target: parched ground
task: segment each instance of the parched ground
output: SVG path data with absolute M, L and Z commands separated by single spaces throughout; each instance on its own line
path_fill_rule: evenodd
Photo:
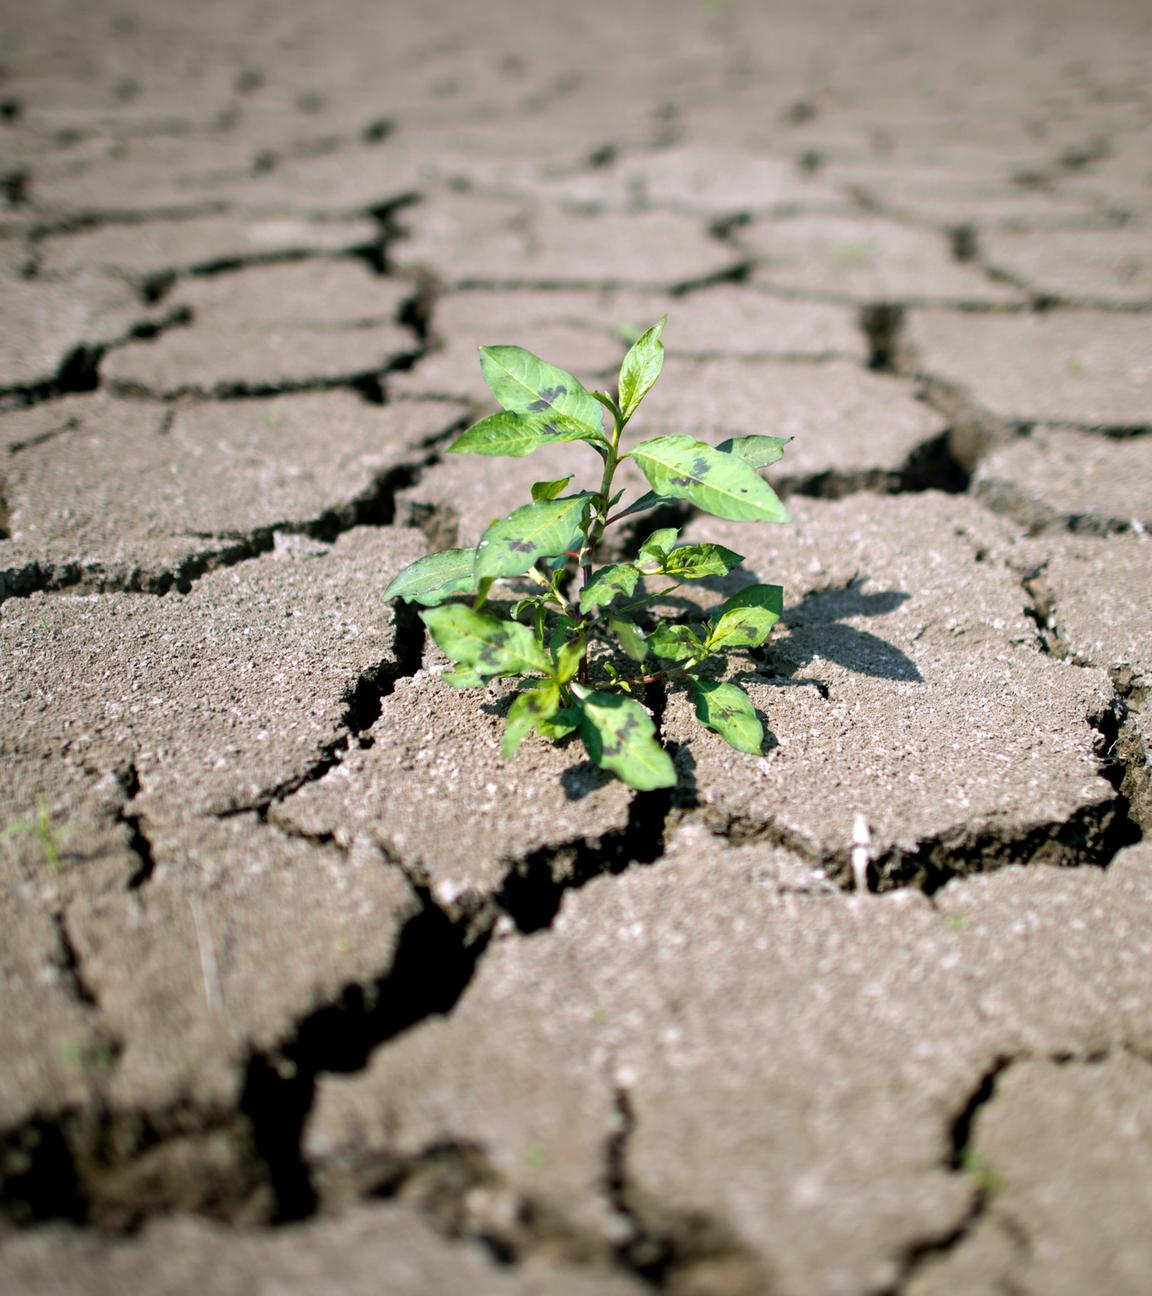
M 1152 1250 L 1152 745 L 1152 12 L 1144 0 L 1016 0 L 1011 4 L 716 0 L 376 2 L 4 0 L 0 100 L 0 1290 L 28 1296 L 123 1292 L 527 1296 L 1079 1296 L 1147 1293 Z M 454 692 L 413 611 L 381 601 L 391 577 L 428 550 L 463 543 L 584 452 L 567 447 L 520 461 L 445 456 L 452 436 L 490 406 L 474 356 L 477 343 L 517 342 L 603 385 L 635 329 L 668 312 L 666 373 L 639 416 L 649 431 L 794 436 L 771 479 L 789 501 L 790 527 L 741 526 L 680 512 L 687 534 L 735 547 L 757 578 L 785 584 L 787 613 L 769 647 L 737 665 L 769 734 L 759 758 L 725 748 L 674 690 L 647 698 L 681 778 L 672 792 L 636 793 L 590 768 L 579 749 L 532 740 L 507 764 L 497 754 L 507 691 Z

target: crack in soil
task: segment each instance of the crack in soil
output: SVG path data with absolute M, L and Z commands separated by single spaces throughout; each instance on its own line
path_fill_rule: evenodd
M 1133 718 L 1146 702 L 1148 687 L 1132 667 L 1113 667 L 1108 670 L 1114 692 L 1110 706 L 1098 716 L 1089 719 L 1098 736 L 1096 745 L 1101 774 L 1116 790 L 1118 815 L 1114 831 L 1117 851 L 1140 840 L 1152 823 L 1152 770 L 1146 745 Z M 1102 669 L 1097 663 L 1072 649 L 1061 633 L 1054 594 L 1045 577 L 1046 562 L 1022 576 L 1021 584 L 1030 601 L 1025 614 L 1036 623 L 1038 644 L 1041 652 L 1080 667 Z
M 303 521 L 273 523 L 236 536 L 207 535 L 200 538 L 220 541 L 219 547 L 191 555 L 171 567 L 145 571 L 136 567 L 110 568 L 99 562 L 35 560 L 0 571 L 0 605 L 9 598 L 26 597 L 37 592 L 56 592 L 69 589 L 91 592 L 111 592 L 162 595 L 172 590 L 186 595 L 201 577 L 213 571 L 255 559 L 275 549 L 277 535 L 300 535 L 331 544 L 341 534 L 360 526 L 383 527 L 396 523 L 396 494 L 417 483 L 424 472 L 440 461 L 439 444 L 462 429 L 468 419 L 462 416 L 427 444 L 427 453 L 419 460 L 398 464 L 376 475 L 371 485 L 354 498 Z
M 894 845 L 870 858 L 869 871 L 878 892 L 911 886 L 931 895 L 952 879 L 1016 864 L 1067 867 L 1107 867 L 1118 851 L 1135 840 L 1121 796 L 1107 801 L 1079 807 L 1065 820 L 1049 820 L 1018 827 L 994 824 L 953 826 L 910 847 Z M 804 836 L 777 823 L 754 821 L 734 815 L 725 816 L 720 830 L 732 843 L 767 842 L 796 854 L 845 889 L 852 889 L 851 849 L 822 850 Z
M 608 1143 L 605 1156 L 604 1194 L 627 1228 L 627 1234 L 614 1250 L 617 1265 L 657 1290 L 681 1296 L 715 1292 L 728 1296 L 765 1296 L 777 1286 L 767 1263 L 717 1219 L 701 1213 L 675 1210 L 648 1194 L 632 1177 L 629 1162 L 631 1142 L 638 1126 L 629 1088 L 617 1083 L 613 1089 L 617 1125 Z
M 468 987 L 487 944 L 488 932 L 474 937 L 465 925 L 447 916 L 426 888 L 413 888 L 422 908 L 402 929 L 391 966 L 373 983 L 347 985 L 338 997 L 311 1013 L 296 1025 L 293 1036 L 271 1056 L 253 1057 L 239 1109 L 251 1124 L 255 1148 L 266 1163 L 276 1202 L 273 1219 L 278 1222 L 304 1218 L 316 1212 L 318 1197 L 301 1148 L 301 1135 L 313 1104 L 317 1081 L 322 1073 L 355 1073 L 363 1070 L 376 1050 L 428 1018 L 449 1014 Z
M 61 975 L 62 982 L 74 1000 L 86 1009 L 99 1009 L 99 1004 L 94 991 L 84 977 L 79 955 L 71 938 L 64 910 L 59 910 L 52 915 L 53 924 L 56 930 L 59 946 L 59 956 L 57 962 Z
M 859 312 L 859 326 L 864 335 L 868 349 L 867 367 L 874 372 L 893 374 L 897 372 L 897 361 L 906 324 L 906 311 L 903 305 L 890 302 L 877 302 L 863 306 Z
M 923 1269 L 960 1247 L 987 1216 L 996 1189 L 990 1173 L 978 1161 L 973 1144 L 973 1125 L 981 1110 L 992 1100 L 1001 1077 L 1018 1058 L 998 1055 L 953 1117 L 947 1136 L 947 1151 L 942 1168 L 954 1175 L 973 1175 L 974 1191 L 968 1207 L 957 1220 L 937 1233 L 915 1241 L 908 1245 L 897 1260 L 898 1274 L 892 1283 L 876 1296 L 901 1296 Z
M 77 344 L 63 359 L 54 377 L 42 383 L 0 388 L 0 411 L 27 408 L 75 394 L 94 391 L 101 387 L 100 367 L 106 354 L 132 342 L 156 340 L 172 329 L 187 326 L 192 322 L 192 313 L 186 308 L 175 308 L 159 318 L 140 320 L 117 337 L 104 341 Z M 77 425 L 77 420 L 71 418 L 61 427 L 9 447 L 14 452 L 42 443 Z
M 966 1211 L 952 1224 L 937 1234 L 912 1242 L 898 1260 L 898 1277 L 876 1296 L 901 1296 L 922 1271 L 961 1247 L 981 1224 L 992 1218 L 1000 1182 L 995 1169 L 983 1162 L 975 1146 L 974 1127 L 979 1116 L 995 1098 L 1000 1081 L 1009 1069 L 1020 1062 L 1042 1061 L 1056 1067 L 1100 1065 L 1116 1053 L 1147 1061 L 1140 1052 L 1124 1044 L 1110 1049 L 1096 1050 L 1081 1054 L 1072 1051 L 1038 1055 L 1027 1053 L 997 1055 L 955 1114 L 947 1134 L 947 1151 L 941 1167 L 952 1175 L 971 1175 L 974 1185 L 973 1197 Z M 1020 1251 L 1026 1251 L 1030 1241 L 1016 1220 L 995 1216 Z
M 985 479 L 975 484 L 972 492 L 973 498 L 994 513 L 1008 517 L 1025 529 L 1030 536 L 1059 532 L 1105 537 L 1133 532 L 1142 532 L 1144 528 L 1139 519 L 1111 517 L 1097 513 L 1062 513 L 1056 508 L 1020 490 L 1016 484 L 1007 480 Z
M 325 1169 L 325 1201 L 340 1202 L 368 1198 L 388 1200 L 415 1209 L 433 1229 L 445 1237 L 478 1245 L 499 1265 L 513 1267 L 536 1255 L 553 1264 L 609 1268 L 615 1259 L 607 1242 L 591 1231 L 576 1227 L 555 1208 L 516 1189 L 495 1167 L 484 1147 L 473 1142 L 448 1138 L 408 1155 L 385 1152 L 343 1164 L 336 1160 Z
M 395 607 L 394 645 L 395 661 L 391 664 L 387 659 L 363 670 L 345 694 L 346 710 L 339 723 L 348 731 L 323 747 L 315 760 L 307 768 L 276 785 L 245 804 L 231 807 L 220 813 L 219 818 L 229 818 L 254 812 L 262 821 L 268 821 L 271 808 L 287 799 L 307 784 L 317 781 L 339 764 L 352 743 L 375 724 L 381 713 L 383 700 L 392 694 L 399 679 L 413 677 L 421 668 L 425 643 L 425 627 L 415 607 L 407 602 L 396 602 Z M 331 837 L 309 837 L 308 840 L 335 840 Z
M 375 1049 L 428 1017 L 450 1011 L 469 982 L 488 938 L 471 939 L 461 926 L 446 917 L 426 891 L 418 895 L 421 907 L 402 930 L 391 965 L 372 983 L 351 983 L 329 1002 L 305 1016 L 276 1050 L 249 1056 L 241 1098 L 233 1111 L 184 1101 L 158 1111 L 110 1111 L 96 1093 L 84 1109 L 65 1111 L 54 1119 L 36 1118 L 0 1136 L 0 1215 L 18 1225 L 63 1218 L 111 1232 L 132 1232 L 151 1216 L 188 1211 L 237 1224 L 257 1225 L 302 1219 L 316 1212 L 316 1198 L 299 1145 L 320 1072 L 361 1070 Z M 81 1002 L 93 1008 L 96 1000 L 83 986 L 65 928 L 57 918 L 64 956 Z
M 636 865 L 645 866 L 657 863 L 664 855 L 673 788 L 636 793 L 629 806 L 627 825 L 598 837 L 581 837 L 560 845 L 542 847 L 516 862 L 489 903 L 511 918 L 520 934 L 529 934 L 550 927 L 558 913 L 566 891 L 578 889 L 596 877 L 606 874 L 617 875 Z
M 126 889 L 137 890 L 144 886 L 152 877 L 156 866 L 152 845 L 144 826 L 144 818 L 142 814 L 130 808 L 133 801 L 140 791 L 140 781 L 135 761 L 129 763 L 122 781 L 124 801 L 117 813 L 117 820 L 129 829 L 129 849 L 137 858 L 138 864 L 127 880 Z

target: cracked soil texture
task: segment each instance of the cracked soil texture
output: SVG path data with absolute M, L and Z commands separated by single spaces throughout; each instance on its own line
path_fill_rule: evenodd
M 1143 1296 L 1152 1270 L 1152 774 L 1152 12 L 1137 0 L 1023 0 L 1011 5 L 692 0 L 278 4 L 51 0 L 31 11 L 0 1 L 0 886 L 0 1291 L 40 1296 L 221 1292 L 669 1296 Z M 793 436 L 769 478 L 789 503 L 789 527 L 736 526 L 676 505 L 659 522 L 743 553 L 752 578 L 785 586 L 785 613 L 769 645 L 731 663 L 765 723 L 759 756 L 725 747 L 675 688 L 646 697 L 680 778 L 674 790 L 638 793 L 593 769 L 570 741 L 498 756 L 509 688 L 454 691 L 414 609 L 380 599 L 393 575 L 431 549 L 469 545 L 537 481 L 597 466 L 582 445 L 509 461 L 446 454 L 454 433 L 491 408 L 475 347 L 510 342 L 607 386 L 634 332 L 666 313 L 667 373 L 638 416 L 647 434 Z M 749 581 L 738 572 L 669 594 L 665 615 L 698 614 Z M 630 519 L 605 546 L 621 554 L 649 528 Z

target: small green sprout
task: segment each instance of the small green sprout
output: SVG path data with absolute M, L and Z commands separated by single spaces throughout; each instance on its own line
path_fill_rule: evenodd
M 384 598 L 404 597 L 428 609 L 421 614 L 436 643 L 455 665 L 443 678 L 455 687 L 482 687 L 495 678 L 517 678 L 523 685 L 508 708 L 502 756 L 509 759 L 532 730 L 555 741 L 577 733 L 593 762 L 639 790 L 673 786 L 677 774 L 642 700 L 649 685 L 664 684 L 687 689 L 701 724 L 744 753 L 761 753 L 762 725 L 745 690 L 712 677 L 708 666 L 717 656 L 762 647 L 782 612 L 782 587 L 752 583 L 694 622 L 654 615 L 652 607 L 686 582 L 729 575 L 743 557 L 717 543 L 679 544 L 676 528 L 655 529 L 639 545 L 634 559 L 597 564 L 597 551 L 608 527 L 677 499 L 722 519 L 784 523 L 788 514 L 759 471 L 780 458 L 788 439 L 759 435 L 730 438 L 715 446 L 685 435 L 657 435 L 622 449 L 622 435 L 663 368 L 662 319 L 635 339 L 622 364 L 616 393 L 588 390 L 571 374 L 516 346 L 481 346 L 482 372 L 502 410 L 473 424 L 451 447 L 451 452 L 522 457 L 543 446 L 582 442 L 600 457 L 602 472 L 595 489 L 572 489 L 572 475 L 533 485 L 530 502 L 491 523 L 474 548 L 451 549 L 419 558 L 392 580 Z M 652 488 L 625 506 L 614 482 L 619 465 L 631 458 Z M 510 582 L 514 601 L 485 607 L 497 583 Z
M 10 821 L 0 833 L 0 841 L 19 834 L 34 833 L 38 839 L 43 854 L 51 869 L 58 872 L 62 867 L 60 850 L 52 823 L 51 811 L 44 797 L 39 795 L 36 802 L 37 810 L 36 822 L 32 823 L 21 820 Z
M 58 1046 L 58 1055 L 62 1064 L 75 1071 L 106 1071 L 112 1068 L 116 1060 L 116 1051 L 109 1041 L 98 1039 L 79 1043 L 68 1041 L 61 1042 Z
M 1003 1188 L 1003 1180 L 1000 1174 L 984 1160 L 980 1154 L 970 1147 L 966 1147 L 960 1154 L 960 1164 L 964 1170 L 973 1176 L 980 1191 L 986 1196 L 993 1196 Z

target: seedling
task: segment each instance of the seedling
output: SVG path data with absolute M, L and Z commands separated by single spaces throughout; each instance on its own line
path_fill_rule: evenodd
M 522 686 L 508 709 L 502 755 L 508 759 L 532 729 L 555 741 L 578 733 L 593 763 L 640 790 L 672 786 L 677 781 L 673 761 L 656 739 L 654 723 L 639 698 L 658 681 L 691 691 L 698 720 L 741 752 L 761 753 L 762 725 L 744 689 L 712 677 L 714 658 L 763 645 L 783 610 L 781 587 L 752 583 L 695 622 L 653 615 L 653 607 L 685 582 L 730 574 L 744 559 L 718 543 L 679 544 L 675 527 L 651 531 L 632 560 L 597 563 L 597 553 L 608 527 L 676 499 L 707 513 L 736 521 L 786 522 L 786 510 L 758 471 L 779 459 L 788 439 L 759 435 L 731 438 L 714 447 L 688 435 L 658 435 L 623 449 L 622 435 L 663 368 L 662 319 L 637 338 L 622 363 L 617 392 L 587 391 L 573 375 L 516 346 L 481 346 L 481 370 L 502 410 L 475 423 L 454 442 L 450 452 L 522 457 L 543 446 L 582 442 L 599 456 L 602 472 L 596 489 L 572 489 L 572 475 L 532 485 L 530 502 L 490 524 L 475 547 L 441 551 L 416 560 L 395 578 L 384 597 L 403 597 L 427 608 L 421 615 L 436 643 L 455 665 L 443 678 L 455 687 L 482 687 L 495 678 L 517 678 Z M 625 507 L 613 483 L 621 463 L 631 458 L 652 488 Z M 488 603 L 498 582 L 512 592 L 512 601 Z
M 52 823 L 51 811 L 46 801 L 42 796 L 37 796 L 37 815 L 35 823 L 19 820 L 10 821 L 0 833 L 0 841 L 19 834 L 34 834 L 37 838 L 46 861 L 51 869 L 57 873 L 62 867 L 61 854 Z

